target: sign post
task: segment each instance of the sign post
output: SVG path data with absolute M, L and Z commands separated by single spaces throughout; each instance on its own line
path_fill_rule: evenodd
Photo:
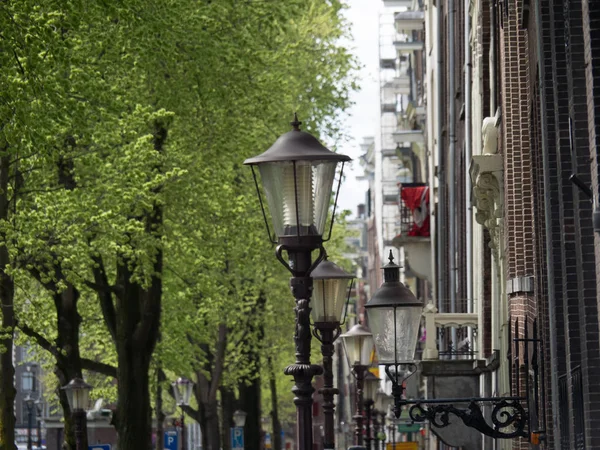
M 231 427 L 231 446 L 232 450 L 244 450 L 244 436 L 243 427 Z
M 178 434 L 177 431 L 173 431 L 171 430 L 169 431 L 165 431 L 164 434 L 164 449 L 167 450 L 179 450 Z

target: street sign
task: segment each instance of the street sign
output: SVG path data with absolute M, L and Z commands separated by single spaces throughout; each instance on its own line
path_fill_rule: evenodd
M 265 433 L 264 442 L 264 448 L 268 450 L 272 448 L 271 434 L 268 432 Z
M 109 444 L 97 444 L 93 445 L 88 445 L 88 450 L 111 450 L 111 445 Z
M 231 446 L 232 450 L 244 450 L 244 438 L 243 427 L 232 427 L 231 430 Z
M 418 450 L 418 443 L 416 442 L 403 442 L 395 443 L 395 447 L 390 443 L 388 442 L 386 446 L 387 450 Z
M 165 431 L 164 436 L 164 449 L 167 450 L 178 450 L 178 436 L 177 431 Z

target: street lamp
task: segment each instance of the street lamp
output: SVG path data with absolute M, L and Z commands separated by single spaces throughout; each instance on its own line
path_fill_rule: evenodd
M 400 267 L 394 263 L 392 251 L 390 249 L 389 258 L 389 263 L 383 267 L 384 273 L 384 282 L 365 306 L 372 330 L 379 363 L 385 366 L 385 370 L 392 382 L 392 391 L 395 401 L 394 410 L 396 417 L 400 417 L 400 404 L 403 390 L 400 366 L 413 360 L 416 347 L 423 304 L 400 280 Z
M 182 449 L 186 449 L 185 418 L 184 407 L 189 405 L 192 393 L 193 387 L 193 383 L 188 379 L 183 377 L 179 377 L 176 381 L 172 382 L 172 386 L 176 404 L 180 407 L 181 411 L 181 427 Z
M 368 368 L 371 363 L 371 355 L 373 348 L 373 337 L 371 331 L 360 323 L 355 325 L 347 332 L 341 335 L 348 363 L 356 380 L 356 413 L 353 418 L 355 421 L 355 445 L 359 446 L 363 446 L 363 438 L 362 434 L 363 424 L 363 400 L 364 378 Z
M 371 371 L 367 371 L 364 380 L 364 404 L 366 411 L 366 418 L 367 422 L 366 431 L 366 444 L 367 450 L 371 450 L 373 437 L 371 427 L 374 401 L 377 391 L 379 388 L 381 379 L 375 375 Z
M 389 424 L 388 429 L 391 434 L 392 448 L 392 450 L 395 450 L 396 444 L 396 417 L 392 410 L 390 409 L 387 415 L 387 419 Z
M 39 399 L 35 402 L 37 417 L 37 446 L 40 450 L 42 447 L 41 423 L 42 421 L 43 407 L 44 405 L 42 401 L 43 400 Z
M 242 427 L 242 429 L 245 425 L 247 414 L 246 412 L 240 410 L 236 410 L 233 415 L 233 417 L 234 423 L 236 427 Z
M 335 449 L 334 409 L 335 411 L 334 396 L 340 392 L 333 385 L 334 380 L 332 365 L 334 350 L 334 342 L 341 333 L 340 325 L 342 321 L 342 315 L 349 299 L 351 289 L 350 282 L 354 277 L 326 258 L 315 268 L 311 274 L 313 281 L 312 315 L 314 327 L 314 335 L 321 343 L 321 353 L 323 357 L 323 388 L 319 391 L 323 397 L 324 431 L 323 445 L 325 449 Z
M 75 377 L 67 385 L 62 388 L 66 393 L 74 424 L 75 437 L 76 443 L 76 450 L 87 450 L 87 435 L 86 412 L 85 410 L 89 403 L 89 393 L 92 388 L 92 386 L 84 382 L 83 378 Z
M 324 257 L 323 243 L 331 237 L 337 199 L 342 177 L 340 173 L 328 236 L 323 238 L 337 166 L 351 160 L 348 156 L 337 154 L 327 149 L 312 135 L 300 130 L 300 123 L 296 115 L 291 123 L 293 130 L 279 137 L 269 149 L 260 155 L 248 159 L 243 163 L 251 166 L 267 231 L 272 242 L 277 244 L 276 257 L 292 274 L 290 284 L 296 303 L 295 343 L 296 351 L 296 362 L 286 368 L 285 373 L 294 377 L 295 385 L 293 389 L 297 413 L 298 450 L 312 450 L 312 377 L 322 373 L 322 367 L 310 363 L 310 301 L 312 289 L 311 272 Z M 276 240 L 272 238 L 254 167 L 258 167 L 272 220 Z M 313 263 L 312 256 L 313 250 L 318 250 L 319 254 Z M 287 262 L 283 255 L 284 250 L 288 254 Z
M 386 415 L 388 410 L 391 405 L 393 398 L 387 395 L 383 390 L 379 390 L 376 395 L 375 402 L 375 409 L 379 412 L 380 418 L 381 432 L 379 436 L 376 436 L 385 444 L 385 434 L 386 426 L 385 428 L 386 419 Z
M 243 450 L 245 446 L 244 441 L 244 428 L 246 420 L 247 414 L 246 412 L 240 410 L 236 410 L 233 414 L 233 420 L 235 427 L 231 428 L 231 450 Z
M 29 393 L 24 400 L 24 402 L 27 408 L 28 414 L 28 425 L 27 446 L 27 450 L 32 450 L 32 442 L 33 410 L 35 401 Z

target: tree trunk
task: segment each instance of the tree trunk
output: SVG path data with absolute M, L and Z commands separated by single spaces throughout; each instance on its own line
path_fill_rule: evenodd
M 233 415 L 236 409 L 236 401 L 234 392 L 230 388 L 222 387 L 220 388 L 221 396 L 221 404 L 222 418 L 221 422 L 222 426 L 222 450 L 231 450 L 231 444 L 230 429 L 235 426 L 233 419 Z
M 163 411 L 163 407 L 162 394 L 163 384 L 166 378 L 165 375 L 160 366 L 157 370 L 157 383 L 156 400 L 155 411 L 157 424 L 156 427 L 156 450 L 164 450 L 164 441 L 163 437 L 164 433 L 164 425 L 165 415 Z
M 153 273 L 148 287 L 143 287 L 132 279 L 136 264 L 124 255 L 119 255 L 117 266 L 117 283 L 119 290 L 115 292 L 116 308 L 110 290 L 104 289 L 98 291 L 103 314 L 109 330 L 115 341 L 118 364 L 117 372 L 118 384 L 118 396 L 116 420 L 119 450 L 152 450 L 152 425 L 149 383 L 149 373 L 151 357 L 159 337 L 162 295 L 163 254 L 160 244 L 163 220 L 163 210 L 161 204 L 156 200 L 151 209 L 138 219 L 144 224 L 147 235 L 155 239 L 157 249 L 153 266 Z M 168 130 L 155 123 L 153 142 L 155 150 L 162 153 Z M 106 284 L 106 272 L 101 264 L 95 272 L 96 279 Z
M 124 342 L 119 345 L 120 349 L 118 357 L 119 364 L 118 369 L 118 399 L 117 412 L 118 448 L 124 450 L 150 450 L 152 446 L 151 438 L 152 426 L 148 376 L 150 358 L 142 352 L 135 351 L 134 347 Z
M 273 435 L 273 446 L 274 450 L 281 450 L 283 447 L 281 436 L 281 425 L 278 416 L 278 403 L 276 379 L 276 375 L 273 367 L 272 358 L 269 356 L 267 360 L 269 375 L 269 380 L 271 395 L 271 412 Z
M 256 333 L 257 339 L 260 345 L 251 345 L 243 344 L 242 353 L 245 361 L 248 366 L 253 368 L 250 375 L 245 379 L 241 380 L 238 387 L 239 391 L 239 396 L 240 408 L 247 413 L 246 424 L 244 432 L 245 450 L 261 450 L 261 391 L 260 372 L 261 366 L 260 361 L 262 348 L 260 344 L 264 335 L 264 330 L 261 318 L 266 302 L 266 297 L 261 293 L 252 308 L 251 314 L 254 319 L 249 322 L 247 326 L 250 330 L 250 333 Z
M 81 320 L 77 310 L 77 304 L 79 297 L 79 292 L 72 284 L 68 284 L 66 289 L 61 293 L 54 293 L 55 302 L 57 313 L 58 329 L 56 345 L 58 351 L 56 359 L 56 368 L 55 373 L 59 380 L 60 385 L 58 390 L 60 403 L 64 413 L 64 429 L 65 433 L 64 438 L 72 449 L 76 448 L 76 440 L 74 430 L 74 425 L 66 392 L 59 388 L 66 385 L 75 377 L 82 377 L 82 368 L 79 347 L 79 327 Z M 87 433 L 83 437 L 83 446 L 87 449 Z M 58 280 L 63 277 L 57 274 Z
M 2 317 L 2 327 L 0 331 L 0 450 L 15 450 L 15 423 L 14 404 L 16 393 L 14 386 L 13 345 L 15 319 L 13 306 L 14 300 L 14 280 L 6 274 L 6 270 L 10 263 L 9 252 L 5 238 L 2 236 L 0 248 L 0 297 Z M 9 154 L 5 153 L 0 159 L 0 220 L 4 221 L 8 219 L 9 213 L 9 202 L 8 195 L 10 160 Z M 6 151 L 6 146 L 1 150 Z
M 260 377 L 257 375 L 249 382 L 239 384 L 239 399 L 240 409 L 247 413 L 244 431 L 244 438 L 245 450 L 260 450 L 261 444 L 261 394 Z
M 216 400 L 210 402 L 205 405 L 206 409 L 206 421 L 207 441 L 208 445 L 207 450 L 220 450 L 221 446 L 220 431 L 218 409 L 218 404 Z

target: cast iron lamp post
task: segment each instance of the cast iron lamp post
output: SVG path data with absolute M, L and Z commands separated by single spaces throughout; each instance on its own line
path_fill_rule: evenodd
M 193 383 L 189 380 L 183 377 L 179 377 L 176 381 L 172 382 L 172 386 L 176 404 L 180 407 L 181 411 L 181 418 L 180 418 L 182 442 L 182 449 L 187 449 L 186 445 L 185 416 L 184 407 L 189 405 L 192 393 L 193 387 Z
M 66 386 L 62 387 L 66 392 L 74 424 L 74 429 L 76 445 L 76 450 L 87 450 L 87 438 L 86 409 L 89 403 L 89 393 L 93 387 L 85 382 L 82 378 L 76 377 L 69 382 Z
M 366 444 L 367 450 L 371 450 L 372 448 L 373 435 L 375 424 L 373 413 L 374 399 L 380 384 L 381 379 L 373 374 L 371 371 L 367 371 L 364 380 L 364 405 L 366 412 L 366 418 L 367 422 L 366 431 Z
M 35 401 L 29 393 L 24 400 L 24 402 L 27 408 L 28 414 L 28 423 L 27 446 L 27 450 L 32 450 L 32 438 L 33 416 L 33 410 Z
M 383 390 L 379 390 L 376 395 L 375 402 L 375 408 L 378 412 L 380 417 L 379 420 L 381 433 L 377 436 L 379 441 L 385 444 L 386 416 L 388 410 L 391 405 L 392 397 L 388 396 Z
M 43 410 L 43 404 L 42 400 L 38 399 L 35 403 L 37 416 L 37 446 L 40 450 L 42 448 L 42 444 L 41 425 Z
M 277 244 L 276 257 L 292 274 L 290 284 L 296 303 L 296 318 L 294 339 L 296 348 L 296 362 L 286 368 L 285 373 L 294 377 L 295 385 L 293 389 L 297 415 L 298 450 L 312 450 L 313 441 L 312 430 L 312 377 L 322 373 L 322 367 L 310 363 L 310 301 L 312 289 L 311 273 L 324 256 L 323 242 L 330 238 L 338 195 L 342 177 L 340 173 L 328 236 L 323 238 L 337 166 L 351 160 L 348 156 L 337 154 L 327 149 L 312 135 L 300 130 L 300 123 L 296 115 L 291 123 L 293 130 L 283 135 L 265 152 L 244 162 L 251 166 L 268 234 L 272 242 Z M 258 167 L 272 220 L 276 241 L 271 235 L 254 167 Z M 318 249 L 318 257 L 312 262 L 312 253 Z M 287 262 L 282 253 L 287 252 Z
M 395 450 L 396 440 L 396 417 L 392 410 L 390 409 L 387 415 L 387 419 L 389 424 L 388 427 L 389 433 L 391 434 L 392 450 Z
M 373 348 L 373 335 L 363 324 L 356 324 L 347 332 L 341 335 L 348 363 L 356 380 L 356 414 L 352 417 L 355 421 L 355 445 L 359 446 L 363 446 L 363 401 L 364 379 L 367 370 L 371 363 L 371 355 Z
M 423 304 L 400 280 L 400 267 L 394 263 L 393 253 L 389 252 L 389 263 L 383 267 L 384 273 L 384 282 L 365 306 L 372 330 L 379 363 L 385 366 L 386 372 L 392 382 L 392 392 L 395 400 L 394 411 L 398 418 L 400 414 L 401 399 L 403 388 L 400 376 L 400 366 L 413 360 L 416 347 Z
M 319 391 L 323 397 L 324 430 L 323 449 L 335 449 L 335 442 L 334 409 L 335 411 L 334 396 L 340 392 L 333 385 L 334 379 L 332 365 L 334 350 L 334 342 L 341 332 L 342 315 L 350 293 L 349 283 L 354 277 L 326 258 L 314 269 L 311 275 L 313 282 L 313 297 L 311 301 L 313 307 L 311 312 L 314 326 L 313 334 L 321 343 L 321 353 L 323 357 L 323 377 L 324 381 L 323 388 Z
M 435 427 L 442 428 L 450 425 L 450 413 L 462 420 L 463 424 L 495 439 L 511 439 L 519 437 L 528 438 L 532 444 L 537 444 L 544 438 L 546 431 L 543 410 L 537 392 L 545 392 L 544 377 L 540 377 L 539 366 L 543 367 L 543 351 L 537 330 L 537 322 L 533 322 L 533 335 L 529 336 L 528 321 L 525 322 L 524 335 L 520 335 L 518 321 L 515 325 L 515 335 L 511 334 L 513 326 L 509 320 L 508 343 L 509 375 L 514 367 L 517 376 L 509 376 L 510 395 L 498 397 L 479 397 L 411 400 L 402 399 L 404 375 L 403 365 L 410 364 L 414 365 L 413 358 L 416 347 L 422 308 L 422 303 L 400 281 L 399 265 L 394 264 L 391 251 L 390 262 L 384 268 L 384 283 L 365 306 L 373 332 L 379 362 L 384 365 L 387 374 L 393 383 L 392 392 L 394 399 L 394 415 L 400 417 L 402 406 L 410 405 L 409 416 L 413 422 L 424 422 L 428 420 Z M 530 376 L 525 377 L 525 393 L 521 396 L 519 374 L 520 370 L 533 375 L 533 391 L 529 390 Z M 491 425 L 486 419 L 481 409 L 481 403 L 491 403 Z M 543 427 L 535 429 L 531 428 L 535 414 L 541 414 Z M 519 354 L 521 345 L 525 350 L 522 361 Z M 529 356 L 529 348 L 533 347 L 533 355 Z M 467 407 L 455 405 L 468 403 Z M 521 360 L 525 367 L 521 369 Z M 517 389 L 512 389 L 515 382 Z M 537 393 L 531 397 L 531 392 Z

